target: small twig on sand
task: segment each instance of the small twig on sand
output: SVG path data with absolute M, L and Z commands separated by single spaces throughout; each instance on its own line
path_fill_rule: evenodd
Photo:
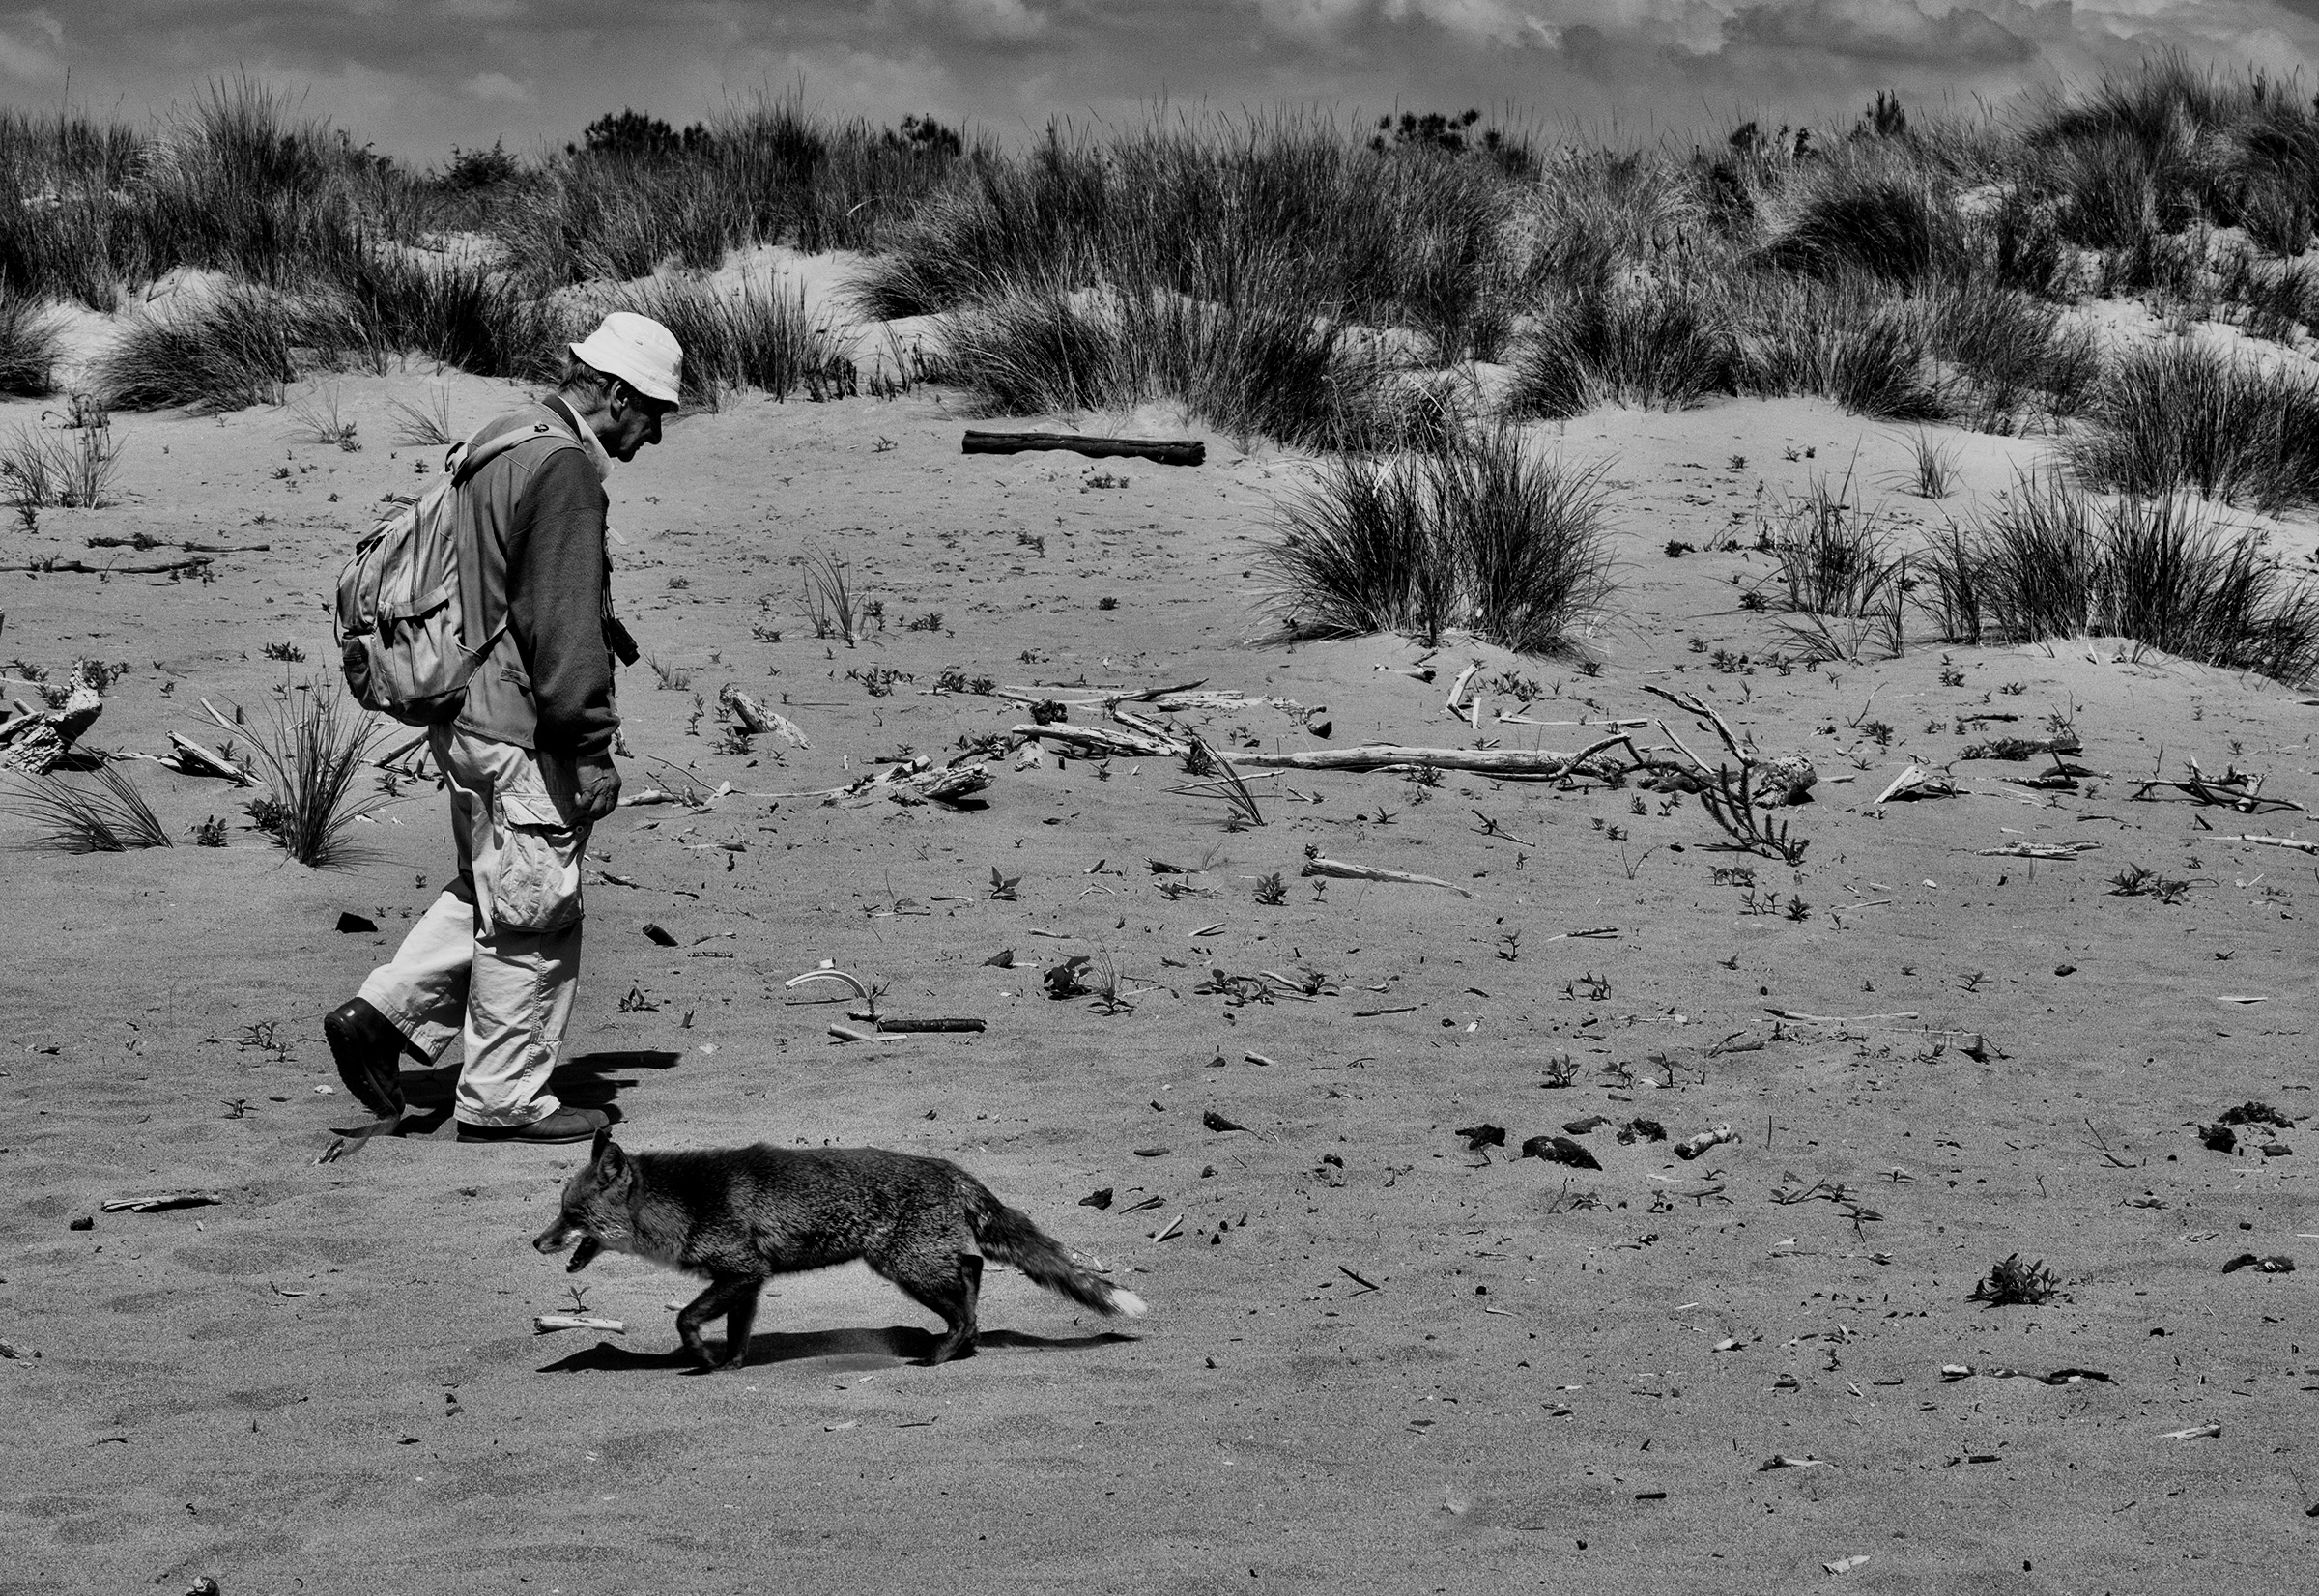
M 1382 1288 L 1362 1275 L 1340 1263 L 1337 1267 L 1340 1272 L 1369 1292 L 1381 1292 Z
M 544 1333 L 567 1329 L 589 1329 L 617 1334 L 625 1334 L 625 1326 L 622 1322 L 594 1315 L 581 1314 L 543 1314 L 534 1317 L 535 1332 Z

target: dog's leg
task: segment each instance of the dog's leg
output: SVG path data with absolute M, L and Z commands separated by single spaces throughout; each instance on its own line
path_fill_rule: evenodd
M 746 1288 L 750 1295 L 752 1309 L 759 1280 L 748 1277 L 719 1276 L 679 1313 L 677 1326 L 682 1346 L 704 1370 L 714 1370 L 720 1361 L 708 1352 L 701 1328 L 723 1310 L 736 1289 Z
M 727 1343 L 720 1366 L 738 1367 L 745 1362 L 750 1345 L 752 1328 L 763 1281 L 760 1277 L 735 1281 L 726 1311 Z
M 973 1353 L 977 1334 L 976 1313 L 983 1261 L 978 1254 L 960 1252 L 936 1260 L 911 1259 L 896 1276 L 896 1284 L 910 1297 L 945 1320 L 946 1332 L 930 1354 L 929 1363 L 937 1364 Z

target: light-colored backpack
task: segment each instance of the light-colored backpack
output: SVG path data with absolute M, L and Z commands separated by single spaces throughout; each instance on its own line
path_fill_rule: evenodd
M 544 421 L 453 447 L 446 458 L 444 476 L 415 502 L 398 506 L 359 543 L 338 577 L 334 623 L 346 680 L 357 702 L 412 726 L 432 726 L 450 721 L 463 705 L 470 677 L 507 625 L 505 594 L 487 595 L 489 630 L 472 652 L 464 645 L 465 618 L 456 536 L 456 496 L 484 465 L 512 447 L 540 439 L 578 448 L 576 438 Z

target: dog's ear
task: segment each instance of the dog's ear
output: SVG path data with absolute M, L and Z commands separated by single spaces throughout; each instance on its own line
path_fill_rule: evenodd
M 595 1131 L 591 1149 L 591 1162 L 601 1164 L 605 1161 L 608 1152 L 616 1154 L 619 1151 L 613 1141 L 613 1133 L 609 1125 Z

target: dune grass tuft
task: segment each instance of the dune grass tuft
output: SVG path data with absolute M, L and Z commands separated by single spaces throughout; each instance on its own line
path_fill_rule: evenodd
M 1948 639 L 1969 642 L 2028 642 L 2088 634 L 2128 638 L 2192 660 L 2302 684 L 2319 674 L 2319 580 L 2288 571 L 2248 529 L 2227 525 L 2188 496 L 2097 499 L 2054 471 L 2019 478 L 1999 508 L 1966 527 L 1948 528 L 1919 566 L 1927 581 L 1920 600 Z
M 2319 379 L 2266 368 L 2184 338 L 2121 358 L 2087 407 L 2094 430 L 2071 442 L 2070 460 L 2087 487 L 2141 495 L 2168 495 L 2184 491 L 2270 513 L 2319 503 Z
M 54 391 L 54 371 L 60 353 L 60 333 L 54 318 L 38 302 L 9 290 L 0 277 L 0 393 L 25 397 L 43 397 Z
M 301 365 L 327 364 L 347 346 L 352 334 L 341 306 L 331 301 L 293 298 L 254 284 L 233 283 L 132 322 L 98 363 L 94 380 L 106 404 L 131 410 L 183 408 L 205 413 L 282 402 L 285 386 L 299 378 Z
M 1674 410 L 1691 407 L 1712 392 L 1731 391 L 1733 382 L 1733 342 L 1722 313 L 1702 296 L 1668 285 L 1647 292 L 1599 288 L 1583 290 L 1548 306 L 1538 318 L 1536 329 L 1514 356 L 1515 378 L 1506 401 L 1509 413 L 1561 419 L 1611 402 Z
M 72 853 L 112 852 L 175 845 L 171 837 L 132 782 L 108 762 L 96 768 L 97 791 L 82 787 L 56 774 L 23 775 L 0 810 L 43 828 L 23 846 Z
M 383 729 L 329 680 L 289 686 L 283 700 L 273 707 L 269 730 L 250 739 L 254 754 L 271 789 L 272 807 L 267 811 L 264 827 L 296 862 L 315 868 L 331 868 L 351 863 L 357 855 L 346 833 L 358 819 L 388 803 L 386 796 L 357 791 L 369 752 Z
M 1292 635 L 1343 637 L 1395 631 L 1435 645 L 1455 629 L 1523 653 L 1549 654 L 1567 650 L 1573 625 L 1607 597 L 1612 585 L 1598 471 L 1570 470 L 1527 455 L 1516 433 L 1493 428 L 1443 452 L 1383 458 L 1347 456 L 1325 466 L 1318 484 L 1285 507 L 1285 534 L 1265 553 L 1264 565 L 1274 589 L 1268 605 Z

